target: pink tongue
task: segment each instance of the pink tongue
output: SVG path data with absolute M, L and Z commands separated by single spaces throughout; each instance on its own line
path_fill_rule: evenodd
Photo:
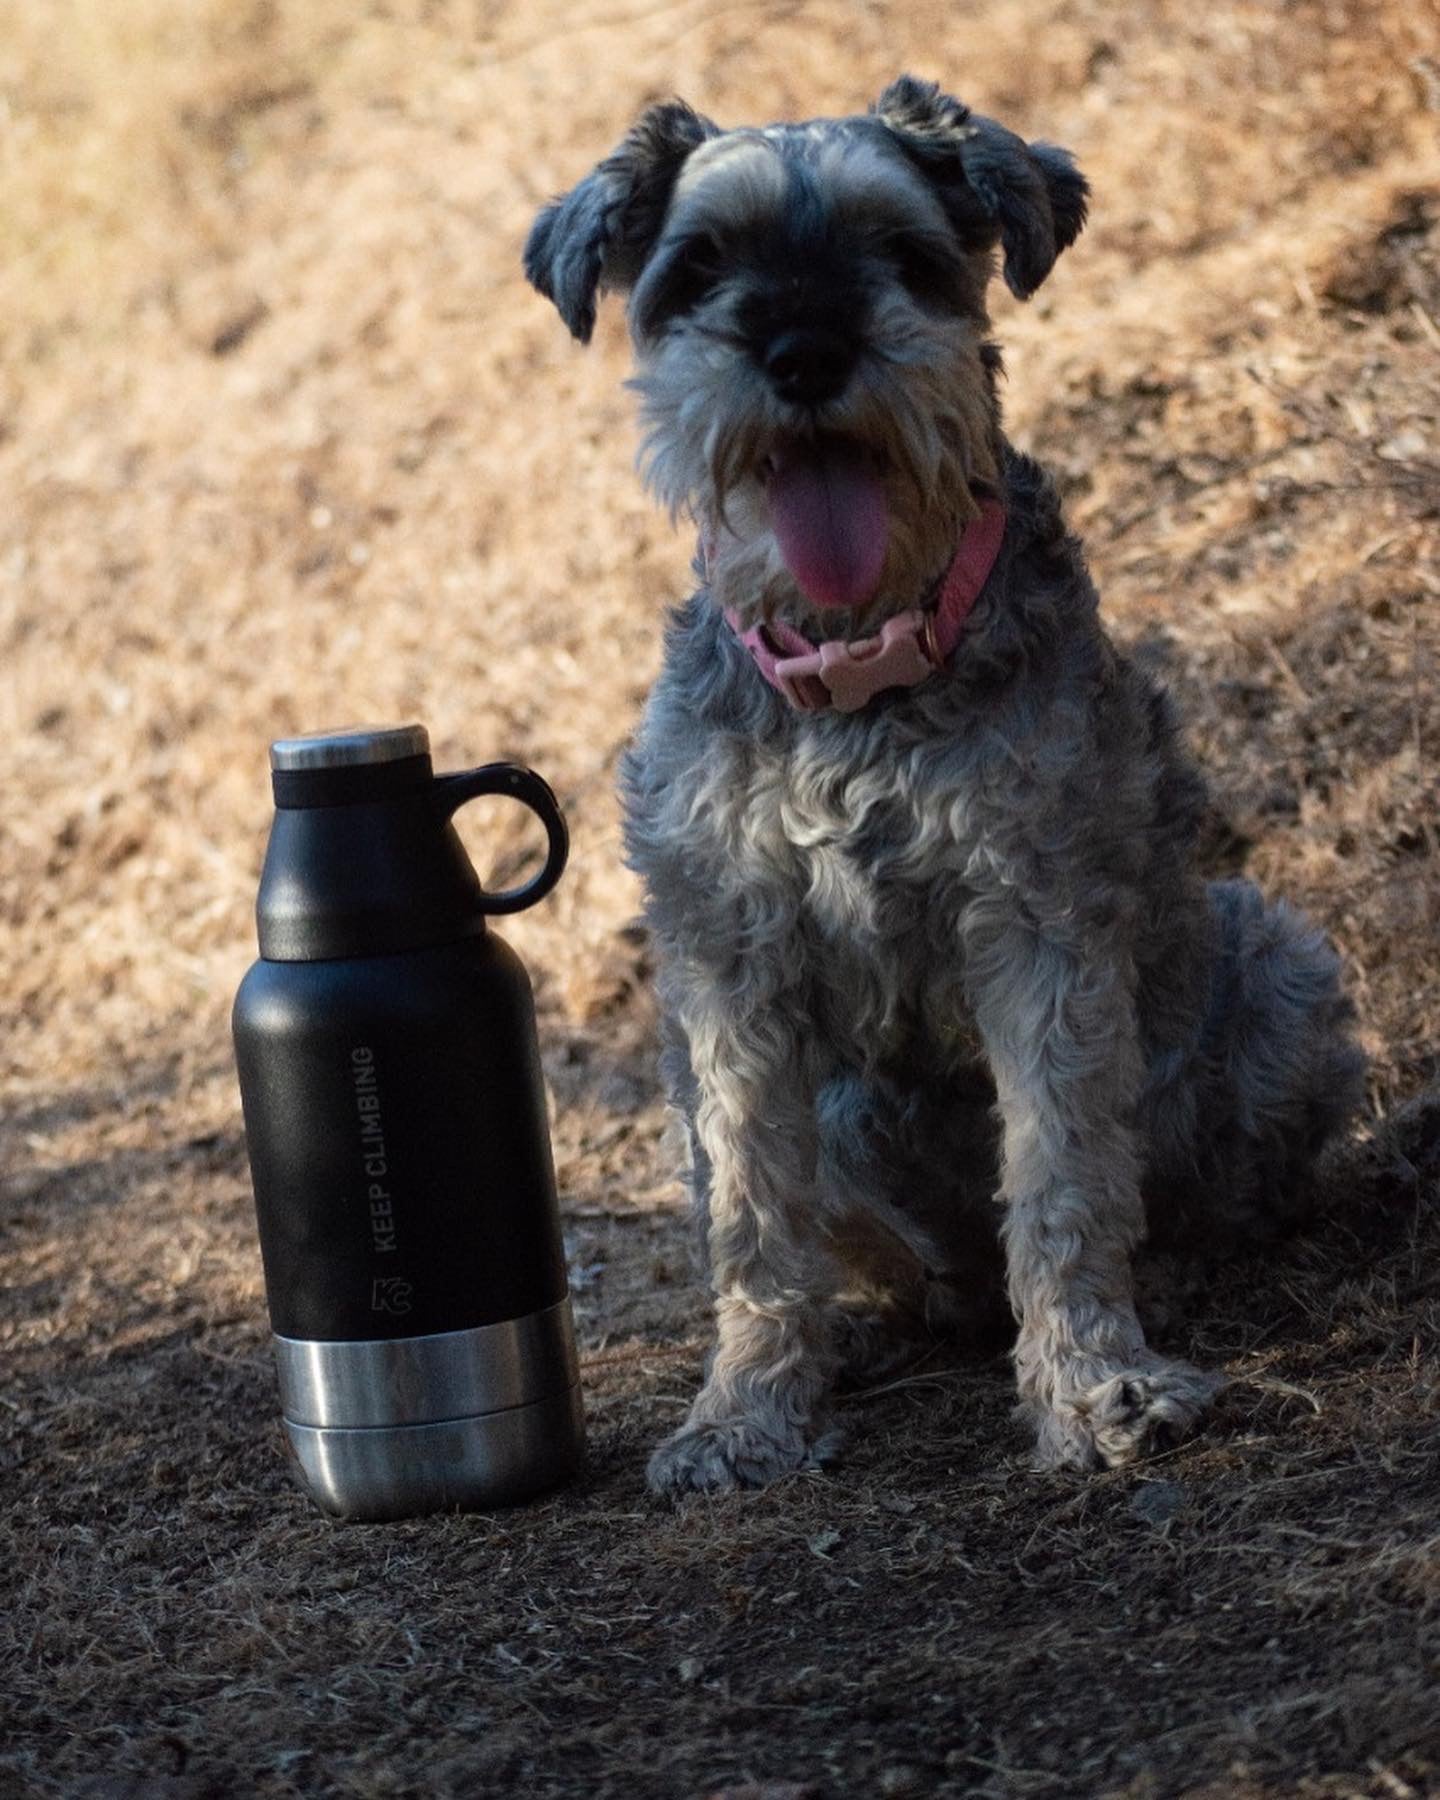
M 775 534 L 785 563 L 808 599 L 821 608 L 849 607 L 868 601 L 879 584 L 888 542 L 888 516 L 883 485 L 870 460 L 862 453 L 831 438 L 787 446 L 769 480 L 767 492 Z

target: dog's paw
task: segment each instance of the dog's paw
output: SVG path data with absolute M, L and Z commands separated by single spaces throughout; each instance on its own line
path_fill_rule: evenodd
M 654 1493 L 674 1497 L 689 1493 L 719 1493 L 741 1488 L 760 1488 L 789 1473 L 803 1469 L 832 1467 L 838 1459 L 839 1433 L 831 1431 L 810 1442 L 797 1432 L 774 1436 L 747 1417 L 686 1425 L 655 1449 L 647 1468 L 647 1482 Z
M 1224 1383 L 1223 1378 L 1181 1362 L 1146 1356 L 1132 1367 L 1117 1370 L 1052 1405 L 1040 1418 L 1036 1460 L 1045 1468 L 1065 1467 L 1093 1470 L 1104 1467 L 1120 1467 L 1170 1449 L 1194 1433 L 1205 1410 Z

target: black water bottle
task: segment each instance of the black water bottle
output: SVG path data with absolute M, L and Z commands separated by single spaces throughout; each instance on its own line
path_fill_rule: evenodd
M 270 752 L 276 810 L 256 907 L 260 955 L 234 1002 L 234 1036 L 286 1432 L 304 1485 L 327 1512 L 361 1519 L 512 1503 L 560 1482 L 576 1468 L 583 1450 L 583 1418 L 530 984 L 519 958 L 486 927 L 487 915 L 517 911 L 543 897 L 559 879 L 567 854 L 566 827 L 552 792 L 536 774 L 508 763 L 436 776 L 423 727 L 351 729 L 274 743 Z M 513 797 L 541 817 L 549 838 L 546 864 L 525 887 L 498 894 L 483 889 L 450 820 L 457 807 L 482 794 Z

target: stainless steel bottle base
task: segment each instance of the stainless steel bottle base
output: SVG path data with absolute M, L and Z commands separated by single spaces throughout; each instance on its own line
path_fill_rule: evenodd
M 411 1337 L 362 1340 L 304 1340 L 276 1335 L 274 1340 L 283 1414 L 288 1421 L 319 1427 L 368 1427 L 421 1424 L 509 1410 L 563 1391 L 579 1380 L 569 1299 L 564 1299 L 540 1311 L 484 1326 Z
M 308 1426 L 285 1419 L 285 1428 L 301 1481 L 319 1505 L 333 1515 L 358 1520 L 385 1520 L 444 1510 L 472 1510 L 516 1504 L 558 1485 L 575 1473 L 583 1459 L 584 1425 L 579 1384 L 559 1393 L 501 1411 L 422 1424 L 358 1427 Z
M 557 1485 L 577 1470 L 583 1455 L 584 1425 L 569 1298 L 534 1313 L 471 1329 L 382 1340 L 302 1340 L 275 1335 L 284 1424 L 303 1484 L 326 1511 L 353 1519 L 391 1519 L 426 1512 L 508 1505 Z

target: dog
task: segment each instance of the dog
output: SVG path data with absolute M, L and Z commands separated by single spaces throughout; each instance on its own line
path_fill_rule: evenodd
M 585 343 L 604 290 L 627 294 L 648 487 L 699 526 L 698 590 L 670 619 L 662 669 L 622 768 L 627 855 L 642 879 L 656 956 L 665 1086 L 684 1127 L 715 1300 L 716 1342 L 689 1418 L 651 1457 L 649 1483 L 664 1494 L 752 1487 L 834 1458 L 829 1399 L 858 1341 L 874 1355 L 873 1319 L 980 1309 L 1002 1272 L 1016 1326 L 1013 1365 L 1041 1467 L 1117 1467 L 1192 1432 L 1220 1379 L 1147 1346 L 1134 1301 L 1132 1257 L 1148 1229 L 1274 1230 L 1293 1213 L 1313 1158 L 1356 1111 L 1364 1072 L 1332 947 L 1296 913 L 1237 880 L 1205 884 L 1193 863 L 1205 798 L 1165 692 L 1112 645 L 1052 483 L 1003 436 L 985 292 L 996 266 L 1019 299 L 1031 296 L 1085 224 L 1089 188 L 1067 151 L 1023 139 L 926 82 L 903 76 L 864 115 L 725 130 L 679 101 L 650 107 L 610 157 L 537 216 L 524 253 L 527 276 Z

